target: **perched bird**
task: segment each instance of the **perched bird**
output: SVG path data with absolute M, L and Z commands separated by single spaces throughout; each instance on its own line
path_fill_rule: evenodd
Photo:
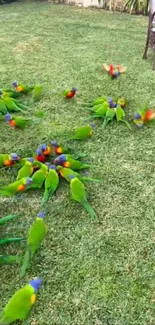
M 0 167 L 8 167 L 13 165 L 19 161 L 20 160 L 20 156 L 16 153 L 11 153 L 13 154 L 0 154 Z
M 30 87 L 23 84 L 18 84 L 17 80 L 16 82 L 15 80 L 12 84 L 13 86 L 16 90 L 18 92 L 26 94 L 30 92 L 34 89 L 34 87 Z
M 16 321 L 17 320 L 23 320 L 27 318 L 31 309 L 31 308 L 36 301 L 36 294 L 39 289 L 42 282 L 39 278 L 35 278 L 28 283 L 30 284 L 25 285 L 22 289 L 18 290 L 12 297 L 4 309 L 1 315 L 0 322 L 1 325 L 5 325 L 10 324 Z
M 76 95 L 77 89 L 75 88 L 71 88 L 71 89 L 63 91 L 63 96 L 68 99 L 72 98 Z
M 153 109 L 149 109 L 145 108 L 140 110 L 138 111 L 140 112 L 136 112 L 134 115 L 134 122 L 139 128 L 143 126 L 145 124 L 143 123 L 148 123 L 155 119 L 155 110 Z
M 52 149 L 51 145 L 48 145 L 48 146 L 45 144 L 41 144 L 39 148 L 40 148 L 41 151 L 44 156 L 50 156 L 51 152 L 52 154 Z
M 32 183 L 29 188 L 31 189 L 34 188 L 40 188 L 42 187 L 45 180 L 48 174 L 48 169 L 47 165 L 43 164 L 41 165 L 43 166 L 32 175 Z
M 10 126 L 16 128 L 23 129 L 30 124 L 31 120 L 27 118 L 28 119 L 18 116 L 11 116 L 10 114 L 6 114 L 5 116 L 5 120 L 9 123 Z
M 50 198 L 55 192 L 56 191 L 59 184 L 59 178 L 58 174 L 56 170 L 56 166 L 55 165 L 52 165 L 49 167 L 49 171 L 47 176 L 45 180 L 45 189 L 42 202 L 42 207 L 45 207 L 46 204 Z
M 36 150 L 35 160 L 36 160 L 42 163 L 45 162 L 46 158 L 42 152 L 43 151 L 39 148 L 37 149 Z
M 96 217 L 96 215 L 94 211 L 87 200 L 85 188 L 82 182 L 76 177 L 72 175 L 70 175 L 70 187 L 71 195 L 72 199 L 78 202 L 82 205 L 89 215 L 91 217 Z
M 57 155 L 69 153 L 70 149 L 68 148 L 66 148 L 59 143 L 58 142 L 57 140 L 53 140 L 52 142 L 51 140 L 51 144 L 55 154 L 57 154 Z
M 30 161 L 26 161 L 24 165 L 19 171 L 17 175 L 17 180 L 18 180 L 24 177 L 31 177 L 31 176 L 33 173 L 33 166 L 31 162 Z
M 70 177 L 71 175 L 75 177 L 76 177 L 83 182 L 84 181 L 96 182 L 100 182 L 100 180 L 87 177 L 83 176 L 69 168 L 66 168 L 58 165 L 56 169 L 62 177 L 66 179 L 69 183 L 71 181 Z
M 44 222 L 44 214 L 45 213 L 41 212 L 31 226 L 30 229 L 27 240 L 27 244 L 26 251 L 24 256 L 23 263 L 21 268 L 20 275 L 22 277 L 25 275 L 26 271 L 29 266 L 32 259 L 34 255 L 38 249 L 44 237 L 46 232 L 46 228 Z
M 73 136 L 71 136 L 70 140 L 85 140 L 87 138 L 91 137 L 93 133 L 93 127 L 95 126 L 94 123 L 90 123 L 90 124 L 85 125 L 75 129 Z
M 65 154 L 67 155 L 63 154 L 54 159 L 54 164 L 56 165 L 60 165 L 64 167 L 73 169 L 74 170 L 80 170 L 93 167 L 94 166 L 87 164 L 80 162 L 82 161 L 75 160 L 71 155 Z
M 19 193 L 23 192 L 29 188 L 32 182 L 32 179 L 28 177 L 23 177 L 23 178 L 16 181 L 8 185 L 1 188 L 0 189 L 0 195 L 8 196 L 12 196 Z
M 116 79 L 120 74 L 125 73 L 127 68 L 123 66 L 120 66 L 120 65 L 116 67 L 114 65 L 110 64 L 111 65 L 107 64 L 104 64 L 103 66 L 104 70 L 106 70 L 111 77 L 112 79 Z

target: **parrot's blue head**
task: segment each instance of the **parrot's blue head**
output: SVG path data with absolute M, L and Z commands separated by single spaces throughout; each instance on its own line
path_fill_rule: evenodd
M 13 153 L 9 156 L 11 156 L 11 160 L 13 161 L 17 161 L 21 159 L 20 158 L 17 153 Z
M 74 175 L 70 174 L 69 177 L 70 180 L 74 179 L 76 177 Z
M 8 121 L 8 122 L 12 120 L 12 118 L 10 114 L 7 114 L 4 116 L 6 121 Z
M 45 212 L 41 211 L 38 215 L 38 218 L 44 219 L 45 215 Z
M 41 144 L 40 147 L 41 150 L 43 151 L 47 149 L 47 145 L 45 144 Z
M 56 170 L 56 166 L 54 165 L 50 165 L 49 169 L 51 169 Z
M 31 184 L 32 182 L 32 178 L 27 177 L 26 182 L 26 186 L 32 185 Z
M 18 85 L 18 82 L 16 81 L 15 81 L 11 84 L 15 87 L 19 86 Z
M 52 140 L 51 143 L 52 146 L 58 147 L 58 143 L 57 140 Z
M 135 113 L 134 116 L 135 119 L 137 120 L 141 119 L 141 115 L 139 113 Z
M 93 128 L 95 127 L 95 124 L 93 123 L 88 124 Z
M 29 157 L 27 160 L 28 162 L 33 163 L 34 162 L 34 158 L 33 157 Z
M 40 287 L 42 283 L 42 280 L 38 278 L 32 280 L 28 283 L 32 286 L 31 287 L 35 288 L 34 289 L 36 293 Z
M 40 148 L 39 148 L 37 149 L 36 150 L 36 155 L 38 156 L 42 156 L 42 152 Z
M 76 93 L 77 89 L 76 88 L 72 88 L 72 92 Z
M 66 156 L 67 155 L 63 154 L 54 159 L 54 164 L 58 165 L 59 164 L 64 163 L 62 162 L 66 162 Z

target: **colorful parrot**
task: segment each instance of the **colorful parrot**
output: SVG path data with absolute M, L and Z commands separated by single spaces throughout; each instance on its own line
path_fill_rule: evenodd
M 22 117 L 18 116 L 19 117 L 15 116 L 11 116 L 10 114 L 7 114 L 3 117 L 5 117 L 5 119 L 11 127 L 22 129 L 23 129 L 29 125 L 31 121 L 29 118 L 26 119 Z
M 30 87 L 23 84 L 18 84 L 17 80 L 16 82 L 15 80 L 12 84 L 13 86 L 16 90 L 16 92 L 22 93 L 26 94 L 31 92 L 34 88 L 35 87 Z
M 24 177 L 31 177 L 31 176 L 33 173 L 33 166 L 31 162 L 30 161 L 26 161 L 24 165 L 19 171 L 17 176 L 17 180 L 18 180 Z
M 8 155 L 10 154 L 0 154 L 0 167 L 8 167 L 13 165 L 19 161 L 20 160 L 20 156 L 16 153 L 11 153 L 13 154 Z
M 44 214 L 45 213 L 41 212 L 34 222 L 30 228 L 29 234 L 27 240 L 27 246 L 22 265 L 20 275 L 22 277 L 24 276 L 26 271 L 29 266 L 32 259 L 34 255 L 38 249 L 44 237 L 46 232 L 46 228 L 44 222 Z
M 155 111 L 154 109 L 150 109 L 144 108 L 145 109 L 140 109 L 138 113 L 137 111 L 134 116 L 134 122 L 136 125 L 136 126 L 140 128 L 141 127 L 145 124 L 143 123 L 148 123 L 155 119 Z
M 42 163 L 45 162 L 46 158 L 43 154 L 41 149 L 39 148 L 37 149 L 36 150 L 35 160 L 36 160 Z
M 54 164 L 56 165 L 60 165 L 64 167 L 73 169 L 74 170 L 80 170 L 90 168 L 94 166 L 87 164 L 86 164 L 74 159 L 71 155 L 65 154 L 67 155 L 63 154 L 54 159 Z
M 32 183 L 29 187 L 29 189 L 36 188 L 40 188 L 42 187 L 45 180 L 48 174 L 48 169 L 47 165 L 43 164 L 41 165 L 43 166 L 32 175 Z
M 19 255 L 0 255 L 0 265 L 9 264 L 20 263 L 20 261 L 21 259 Z
M 51 145 L 48 145 L 48 146 L 45 144 L 41 144 L 39 148 L 44 156 L 50 156 L 52 152 L 52 148 Z
M 53 148 L 55 154 L 59 155 L 62 154 L 66 154 L 70 152 L 70 149 L 68 148 L 63 147 L 61 144 L 59 144 L 57 140 L 53 140 L 52 142 L 51 140 L 51 144 Z
M 45 189 L 43 198 L 42 203 L 42 207 L 45 207 L 46 204 L 50 198 L 55 192 L 56 191 L 59 184 L 59 178 L 58 174 L 56 170 L 56 166 L 55 165 L 51 165 L 49 168 L 49 171 L 45 181 Z
M 69 139 L 72 140 L 84 140 L 89 137 L 91 137 L 93 133 L 93 129 L 91 129 L 95 126 L 94 123 L 90 123 L 90 124 L 85 125 L 76 129 L 75 130 L 73 136 Z
M 110 64 L 111 65 L 107 64 L 104 64 L 103 66 L 104 70 L 106 70 L 111 77 L 112 79 L 116 79 L 120 74 L 125 73 L 127 68 L 123 66 L 120 66 L 120 65 L 116 67 L 114 65 Z
M 12 196 L 16 194 L 21 193 L 28 189 L 31 185 L 32 181 L 32 179 L 28 177 L 24 177 L 24 178 L 18 180 L 8 185 L 1 188 L 0 189 L 0 195 L 8 196 Z
M 68 99 L 72 98 L 76 95 L 77 89 L 75 88 L 70 88 L 72 89 L 63 91 L 63 96 Z
M 83 182 L 84 181 L 96 182 L 100 182 L 100 180 L 87 177 L 83 176 L 69 168 L 66 168 L 58 165 L 56 169 L 63 178 L 64 178 L 69 182 L 71 181 L 70 176 L 70 175 L 74 175 L 72 176 L 76 177 Z
M 70 175 L 70 188 L 72 199 L 80 203 L 85 209 L 90 216 L 91 217 L 93 218 L 97 216 L 96 215 L 94 211 L 87 200 L 85 188 L 82 182 L 76 177 L 72 175 Z
M 26 285 L 21 289 L 16 292 L 9 301 L 2 313 L 0 320 L 0 324 L 3 325 L 11 324 L 17 320 L 23 320 L 27 318 L 31 309 L 33 305 L 36 301 L 36 294 L 39 289 L 42 282 L 39 278 L 35 278 L 29 282 L 30 283 Z

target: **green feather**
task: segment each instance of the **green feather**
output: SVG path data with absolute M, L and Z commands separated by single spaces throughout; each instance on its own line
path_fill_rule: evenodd
M 6 216 L 2 218 L 0 218 L 0 225 L 2 225 L 9 221 L 11 221 L 17 218 L 18 217 L 20 216 L 17 215 L 10 215 Z

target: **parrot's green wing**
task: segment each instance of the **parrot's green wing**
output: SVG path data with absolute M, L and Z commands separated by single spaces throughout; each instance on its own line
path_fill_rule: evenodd
M 106 126 L 109 121 L 113 120 L 113 119 L 116 114 L 115 110 L 110 108 L 109 108 L 106 113 L 103 124 L 102 128 L 103 127 L 104 128 Z
M 39 101 L 41 97 L 42 91 L 42 86 L 38 85 L 36 85 L 35 87 L 34 85 L 33 93 L 33 97 L 34 101 Z
M 29 177 L 31 176 L 33 172 L 33 168 L 31 163 L 27 162 L 26 162 L 24 166 L 20 169 L 17 176 L 17 180 L 18 180 L 24 177 Z
M 5 104 L 3 99 L 0 99 L 0 112 L 3 114 L 7 114 L 7 108 Z
M 77 178 L 75 178 L 70 182 L 70 186 L 72 198 L 73 199 L 79 202 L 80 204 L 86 196 L 85 188 L 81 181 Z
M 30 119 L 25 119 L 21 117 L 17 116 L 19 117 L 13 117 L 14 120 L 15 118 L 16 126 L 22 129 L 24 129 L 29 123 L 30 125 Z
M 43 198 L 42 202 L 42 206 L 43 206 L 47 203 L 51 196 L 56 190 L 59 184 L 59 177 L 56 171 L 52 169 L 50 169 L 47 177 L 45 181 L 45 189 Z
M 25 287 L 17 291 L 12 297 L 4 309 L 1 316 L 0 323 L 2 325 L 9 324 L 17 320 L 23 320 L 27 317 L 32 306 L 31 299 L 31 297 L 34 292 L 34 290 L 30 285 L 26 285 Z
M 131 126 L 130 125 L 125 119 L 125 113 L 123 109 L 119 106 L 117 106 L 116 111 L 116 118 L 118 122 L 120 121 L 125 123 L 127 127 L 131 130 Z
M 81 140 L 85 139 L 85 138 L 90 136 L 92 132 L 92 129 L 90 125 L 85 125 L 85 126 L 77 128 L 74 132 L 74 135 L 70 138 L 73 139 L 77 140 Z
M 47 176 L 47 171 L 46 171 L 41 168 L 41 169 L 38 170 L 33 174 L 32 179 L 32 183 L 29 188 L 31 189 L 32 188 L 40 188 L 42 187 L 45 180 Z M 45 166 L 47 167 L 46 164 Z

